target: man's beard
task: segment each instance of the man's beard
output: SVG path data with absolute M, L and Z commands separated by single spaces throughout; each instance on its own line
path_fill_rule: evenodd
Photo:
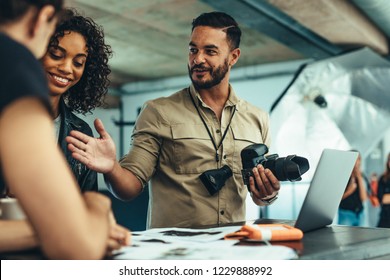
M 196 90 L 205 89 L 209 89 L 219 84 L 225 77 L 229 69 L 227 59 L 225 59 L 224 64 L 220 66 L 214 70 L 211 68 L 205 68 L 201 63 L 201 65 L 197 65 L 191 68 L 191 70 L 189 66 L 188 67 L 189 76 Z M 192 76 L 194 69 L 207 69 L 211 75 L 211 79 L 206 81 L 194 81 L 192 77 Z

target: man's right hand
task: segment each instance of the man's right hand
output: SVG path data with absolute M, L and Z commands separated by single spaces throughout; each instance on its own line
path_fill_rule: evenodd
M 71 131 L 69 136 L 66 137 L 66 141 L 68 142 L 68 149 L 72 152 L 72 156 L 77 160 L 86 165 L 90 169 L 102 173 L 107 173 L 113 170 L 116 160 L 116 151 L 115 144 L 111 137 L 104 128 L 102 121 L 100 119 L 96 119 L 94 123 L 96 131 L 100 134 L 100 138 L 94 138 L 75 130 Z

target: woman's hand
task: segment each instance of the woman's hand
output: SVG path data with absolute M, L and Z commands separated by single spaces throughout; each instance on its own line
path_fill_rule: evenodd
M 111 211 L 110 216 L 110 224 L 109 237 L 107 243 L 106 256 L 111 256 L 113 251 L 116 250 L 120 249 L 122 246 L 126 246 L 130 245 L 131 241 L 131 232 L 126 228 L 116 223 L 113 213 Z

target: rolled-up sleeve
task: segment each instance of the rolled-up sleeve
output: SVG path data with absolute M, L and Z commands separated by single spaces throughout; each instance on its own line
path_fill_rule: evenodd
M 121 166 L 129 170 L 145 185 L 154 174 L 159 157 L 159 154 L 162 143 L 162 133 L 170 131 L 164 122 L 163 117 L 154 105 L 152 101 L 148 101 L 143 107 L 138 118 L 131 137 L 131 146 L 129 151 L 120 161 Z

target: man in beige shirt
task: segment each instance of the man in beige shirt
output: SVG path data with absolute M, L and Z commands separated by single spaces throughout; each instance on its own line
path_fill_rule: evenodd
M 74 157 L 92 169 L 104 173 L 106 179 L 110 182 L 112 192 L 121 199 L 127 200 L 135 197 L 142 192 L 144 186 L 150 181 L 150 195 L 148 215 L 148 227 L 192 227 L 241 221 L 245 220 L 245 203 L 247 189 L 243 182 L 241 172 L 242 167 L 240 154 L 241 150 L 251 144 L 260 143 L 269 144 L 268 114 L 238 97 L 229 83 L 230 70 L 240 57 L 239 47 L 241 32 L 235 20 L 225 13 L 214 12 L 202 14 L 193 21 L 191 38 L 189 44 L 188 70 L 192 85 L 170 96 L 147 102 L 140 113 L 132 135 L 132 148 L 118 163 L 115 157 L 115 146 L 100 120 L 95 120 L 95 126 L 102 138 L 96 139 L 73 130 L 67 140 Z M 250 181 L 250 188 L 253 201 L 258 205 L 265 205 L 276 196 L 281 184 L 271 172 L 260 165 L 253 169 L 254 175 Z M 221 168 L 227 165 L 233 172 L 221 189 L 211 196 L 199 177 L 205 171 Z

